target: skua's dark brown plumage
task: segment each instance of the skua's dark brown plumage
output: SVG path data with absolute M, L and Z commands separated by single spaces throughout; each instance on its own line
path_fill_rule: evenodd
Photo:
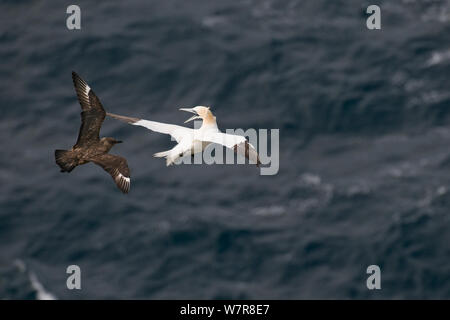
M 122 192 L 128 193 L 130 189 L 130 171 L 128 167 L 127 162 L 124 158 L 116 155 L 108 154 L 109 150 L 116 144 L 122 142 L 110 137 L 104 137 L 100 139 L 99 135 L 101 127 L 106 115 L 106 113 L 99 99 L 83 79 L 76 73 L 72 71 L 72 77 L 76 92 L 82 109 L 81 116 L 82 121 L 77 141 L 75 145 L 69 150 L 55 150 L 55 159 L 62 172 L 70 172 L 77 166 L 92 162 L 100 166 L 111 175 L 116 184 Z

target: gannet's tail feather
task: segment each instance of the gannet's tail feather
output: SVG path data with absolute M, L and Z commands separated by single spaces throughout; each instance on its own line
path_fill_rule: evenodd
M 175 160 L 172 156 L 172 150 L 168 150 L 168 151 L 159 152 L 154 154 L 153 156 L 158 158 L 165 157 L 166 159 L 166 166 L 169 166 L 173 164 Z
M 183 143 L 179 143 L 173 148 L 169 150 L 161 152 L 154 154 L 155 157 L 165 157 L 166 159 L 166 165 L 168 166 L 172 165 L 175 161 L 183 156 L 189 149 L 186 149 L 186 147 Z
M 170 150 L 167 151 L 161 152 L 159 152 L 154 154 L 153 156 L 156 157 L 165 157 L 169 155 L 170 154 Z

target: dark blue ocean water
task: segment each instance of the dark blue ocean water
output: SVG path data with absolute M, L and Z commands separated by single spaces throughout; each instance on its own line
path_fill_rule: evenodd
M 382 30 L 369 32 L 365 24 L 368 1 L 295 0 L 197 1 L 76 1 L 82 12 L 81 30 L 69 31 L 66 27 L 67 7 L 72 1 L 4 1 L 0 2 L 0 299 L 36 299 L 48 294 L 59 299 L 263 298 L 268 299 L 351 298 L 368 299 L 391 298 L 450 298 L 450 89 L 450 0 L 377 1 L 382 11 Z M 164 160 L 151 157 L 156 152 L 169 149 L 173 144 L 169 137 L 106 118 L 101 134 L 125 140 L 111 151 L 126 157 L 132 171 L 132 193 L 123 196 L 106 173 L 92 164 L 76 168 L 71 174 L 61 174 L 54 161 L 53 149 L 70 148 L 76 139 L 80 122 L 80 109 L 71 80 L 72 69 L 84 77 L 99 96 L 107 111 L 181 125 L 188 115 L 177 110 L 181 106 L 211 105 L 221 128 L 280 128 L 280 170 L 276 176 L 261 176 L 254 166 L 198 165 L 165 166 Z M 71 291 L 66 289 L 66 268 L 73 263 L 82 269 L 82 291 Z M 382 290 L 370 291 L 366 288 L 366 268 L 373 263 L 381 267 Z

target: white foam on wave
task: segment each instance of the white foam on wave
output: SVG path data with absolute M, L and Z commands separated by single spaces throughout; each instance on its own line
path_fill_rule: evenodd
M 211 28 L 215 27 L 217 25 L 221 24 L 226 23 L 226 19 L 224 17 L 218 16 L 206 16 L 202 21 L 203 26 Z
M 47 291 L 39 281 L 36 275 L 32 272 L 30 272 L 29 275 L 29 279 L 31 283 L 31 285 L 36 292 L 36 299 L 39 300 L 57 300 L 57 299 L 54 295 Z
M 346 194 L 351 197 L 354 196 L 363 195 L 367 195 L 371 193 L 371 189 L 370 186 L 364 183 L 360 184 L 358 184 L 352 185 L 348 188 Z
M 255 208 L 252 210 L 253 214 L 261 216 L 276 216 L 284 214 L 286 211 L 285 207 L 280 205 L 270 205 L 272 206 L 264 207 L 259 207 Z
M 317 186 L 321 184 L 321 177 L 317 175 L 309 173 L 305 173 L 300 176 L 300 182 L 307 185 L 312 186 Z
M 28 277 L 31 285 L 34 290 L 35 290 L 36 294 L 36 299 L 39 300 L 57 300 L 56 296 L 46 290 L 42 284 L 38 279 L 35 273 L 31 271 L 28 272 Z M 14 261 L 14 265 L 18 268 L 20 272 L 24 273 L 27 271 L 27 267 L 24 261 L 20 259 L 18 259 Z
M 426 63 L 427 66 L 433 66 L 449 60 L 450 60 L 450 49 L 442 51 L 437 51 L 433 52 L 431 56 Z

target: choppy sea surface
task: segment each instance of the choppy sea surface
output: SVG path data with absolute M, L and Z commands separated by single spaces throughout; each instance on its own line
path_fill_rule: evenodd
M 233 299 L 363 299 L 450 298 L 450 0 L 377 1 L 381 8 L 382 30 L 370 31 L 366 27 L 368 1 L 282 0 L 202 1 L 76 1 L 81 9 L 81 30 L 70 31 L 66 28 L 66 1 L 1 1 L 0 11 L 0 299 Z M 125 140 L 111 152 L 126 157 L 133 173 L 131 193 L 123 196 L 106 173 L 93 164 L 79 167 L 69 174 L 61 174 L 54 161 L 54 149 L 68 149 L 75 143 L 80 122 L 80 109 L 71 80 L 71 70 L 77 71 L 93 88 L 109 112 L 182 125 L 188 115 L 177 108 L 210 104 L 221 128 L 280 128 L 280 168 L 277 175 L 263 177 L 253 165 L 183 165 L 166 167 L 163 159 L 153 159 L 152 154 L 173 147 L 169 137 L 106 118 L 101 135 Z M 81 267 L 81 291 L 66 289 L 66 267 L 75 264 Z M 366 289 L 366 268 L 373 263 L 381 268 L 381 290 Z

